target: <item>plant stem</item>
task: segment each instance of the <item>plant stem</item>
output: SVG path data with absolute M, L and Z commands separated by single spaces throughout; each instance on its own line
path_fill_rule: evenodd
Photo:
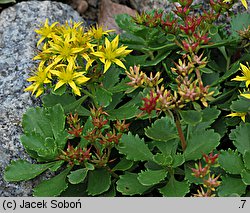
M 180 120 L 178 113 L 177 111 L 175 114 L 175 122 L 176 126 L 179 136 L 181 142 L 182 150 L 185 151 L 187 145 L 183 132 L 181 127 Z

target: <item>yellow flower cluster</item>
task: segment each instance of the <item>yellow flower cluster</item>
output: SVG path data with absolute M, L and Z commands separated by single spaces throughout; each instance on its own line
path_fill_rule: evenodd
M 238 81 L 245 81 L 245 83 L 247 90 L 249 89 L 250 81 L 250 68 L 248 63 L 247 61 L 247 66 L 243 64 L 240 63 L 240 66 L 243 76 L 237 76 L 231 80 Z M 247 114 L 247 112 L 234 112 L 236 113 L 232 113 L 226 116 L 236 117 L 235 116 L 241 117 L 242 121 L 245 122 L 245 118 Z M 248 99 L 250 99 L 250 93 L 245 94 L 241 93 L 240 95 Z
M 81 96 L 81 86 L 91 79 L 91 75 L 89 75 L 89 69 L 95 67 L 99 63 L 104 63 L 104 68 L 103 73 L 105 73 L 110 67 L 113 62 L 124 69 L 127 69 L 122 62 L 123 58 L 133 50 L 126 50 L 127 46 L 119 46 L 119 37 L 118 35 L 110 42 L 107 37 L 112 30 L 105 30 L 101 27 L 97 25 L 86 29 L 82 26 L 82 22 L 65 22 L 64 26 L 56 22 L 50 25 L 47 18 L 45 22 L 40 28 L 34 31 L 41 36 L 36 46 L 41 47 L 41 51 L 34 58 L 34 60 L 40 60 L 40 63 L 37 69 L 27 81 L 34 82 L 24 90 L 29 91 L 36 95 L 37 97 L 44 93 L 45 88 L 51 88 L 55 91 L 65 85 L 69 85 L 75 95 Z

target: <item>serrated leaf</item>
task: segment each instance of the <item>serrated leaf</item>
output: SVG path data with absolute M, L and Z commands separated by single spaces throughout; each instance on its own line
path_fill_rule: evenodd
M 244 166 L 241 155 L 236 151 L 234 151 L 230 149 L 226 150 L 228 151 L 221 151 L 218 160 L 218 162 L 223 169 L 228 173 L 233 174 L 240 174 L 241 172 L 244 168 Z
M 56 138 L 60 132 L 61 133 L 64 129 L 65 121 L 65 117 L 63 109 L 61 105 L 59 104 L 58 104 L 54 106 L 47 108 L 41 108 L 37 107 L 28 109 L 24 115 L 23 116 L 22 124 L 24 129 L 25 134 L 26 133 L 35 132 L 39 134 L 44 138 L 50 137 L 52 138 Z
M 124 195 L 130 195 L 130 196 L 138 194 L 141 195 L 151 187 L 149 186 L 145 186 L 140 183 L 138 179 L 138 175 L 133 173 L 127 172 L 125 172 L 125 174 L 120 176 L 120 178 L 117 182 L 117 188 L 116 186 L 117 191 L 121 192 Z
M 49 137 L 53 137 L 53 132 L 51 126 L 49 125 L 50 121 L 48 117 L 46 115 L 46 110 L 43 108 L 35 107 L 27 110 L 25 114 L 23 115 L 22 124 L 25 133 L 35 132 L 42 136 L 41 137 L 45 138 Z
M 118 171 L 116 170 L 125 171 L 131 168 L 134 164 L 134 162 L 126 159 L 127 158 L 122 158 L 118 164 L 117 163 L 113 169 L 112 167 L 112 171 Z
M 107 90 L 104 88 L 100 86 L 99 86 L 94 89 L 96 89 L 95 93 L 96 97 L 96 99 L 99 105 L 105 107 L 109 105 L 109 104 L 112 100 L 112 93 Z
M 138 179 L 141 184 L 145 186 L 152 186 L 159 183 L 160 181 L 164 180 L 167 174 L 167 171 L 164 169 L 160 170 L 150 170 L 142 171 L 142 172 L 138 174 Z
M 23 160 L 19 160 L 15 161 L 12 161 L 11 164 L 6 167 L 4 174 L 4 180 L 9 181 L 24 181 L 32 179 L 39 175 L 49 168 L 54 165 L 54 163 L 40 164 L 33 164 Z
M 174 168 L 175 168 L 182 165 L 185 161 L 184 155 L 183 155 L 179 153 L 175 155 L 173 155 L 173 162 L 171 166 Z
M 242 124 L 236 127 L 236 129 L 232 130 L 229 136 L 230 139 L 233 140 L 233 143 L 236 147 L 238 151 L 243 155 L 246 150 L 250 150 L 250 124 L 248 123 L 244 123 L 246 124 Z
M 180 110 L 182 111 L 179 111 L 182 118 L 186 123 L 191 125 L 195 125 L 202 121 L 202 112 L 197 111 L 193 110 L 184 110 L 186 111 Z
M 101 194 L 104 192 L 106 192 L 109 188 L 111 184 L 111 176 L 109 172 L 106 169 L 102 168 L 101 169 L 97 169 L 92 171 L 89 171 L 88 178 L 88 186 L 87 188 L 88 194 L 93 196 Z
M 20 138 L 23 145 L 27 151 L 31 156 L 36 158 L 39 161 L 50 161 L 56 159 L 57 155 L 58 157 L 58 152 L 57 147 L 55 141 L 51 138 L 42 138 L 40 135 L 33 132 L 29 133 L 31 134 L 22 135 L 21 138 Z
M 157 153 L 157 154 L 153 156 L 153 158 L 154 162 L 158 164 L 158 165 L 165 166 L 170 165 L 172 163 L 173 159 L 171 155 L 166 156 L 165 154 Z
M 160 141 L 154 141 L 150 143 L 153 143 L 160 151 L 163 154 L 167 156 L 173 154 L 171 153 L 176 153 L 176 151 L 178 147 L 179 143 L 178 139 L 171 139 L 173 140 L 169 140 L 167 143 L 163 143 Z
M 187 147 L 185 151 L 184 152 L 184 156 L 186 160 L 196 160 L 201 158 L 203 153 L 207 154 L 209 153 L 219 145 L 220 137 L 220 135 L 219 134 L 214 132 L 214 130 L 210 129 L 211 130 L 198 131 L 192 132 L 190 135 L 190 137 L 187 142 Z
M 153 155 L 150 151 L 147 145 L 145 144 L 144 139 L 140 139 L 138 135 L 135 136 L 130 133 L 130 132 L 126 135 L 127 134 L 123 134 L 123 135 L 120 142 L 119 141 L 118 149 L 120 153 L 125 155 L 127 160 L 140 161 L 151 160 L 153 156 Z
M 242 180 L 246 185 L 250 185 L 250 170 L 249 170 L 243 169 L 245 170 L 242 170 L 241 174 Z
M 171 176 L 170 180 L 169 181 L 166 186 L 163 187 L 159 189 L 159 191 L 163 196 L 168 197 L 183 197 L 190 191 L 188 182 L 186 181 L 178 182 L 180 181 L 175 180 L 174 176 Z
M 169 117 L 163 117 L 163 118 L 156 120 L 152 126 L 145 129 L 145 135 L 150 138 L 157 141 L 163 141 L 165 142 L 175 138 L 178 138 L 178 133 L 177 135 L 176 129 L 174 125 L 170 120 Z
M 86 168 L 82 168 L 84 169 L 79 169 L 74 171 L 70 171 L 72 172 L 68 175 L 68 179 L 71 184 L 78 184 L 82 182 L 83 182 L 87 175 L 88 171 Z
M 213 107 L 213 108 L 208 107 L 206 108 L 201 111 L 202 113 L 202 121 L 198 124 L 197 124 L 196 128 L 197 130 L 206 129 L 210 127 L 213 122 L 217 119 L 221 112 L 217 109 Z
M 250 170 L 250 150 L 246 150 L 244 153 L 243 158 L 244 164 L 246 168 Z
M 68 187 L 68 183 L 66 181 L 66 177 L 71 169 L 70 167 L 61 172 L 61 173 L 50 179 L 43 181 L 39 184 L 33 189 L 33 195 L 39 197 L 49 197 L 58 196 Z
M 235 101 L 232 101 L 232 103 L 230 107 L 231 110 L 235 112 L 246 112 L 250 111 L 250 99 L 243 98 L 242 96 L 239 96 L 239 99 Z
M 242 179 L 229 176 L 223 176 L 221 177 L 222 181 L 220 186 L 219 186 L 217 191 L 219 196 L 221 197 L 225 197 L 230 196 L 234 193 L 236 193 L 241 196 L 242 195 L 244 194 L 246 190 L 246 186 L 242 181 Z

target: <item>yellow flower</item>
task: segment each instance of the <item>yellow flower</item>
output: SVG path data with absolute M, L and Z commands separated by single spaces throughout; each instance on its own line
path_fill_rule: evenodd
M 50 71 L 51 65 L 47 67 L 44 66 L 45 61 L 43 61 L 39 64 L 37 72 L 35 72 L 35 75 L 27 79 L 28 82 L 35 82 L 24 90 L 24 91 L 28 91 L 32 92 L 32 96 L 36 91 L 36 97 L 40 96 L 44 91 L 44 84 L 52 83 L 51 82 L 51 75 Z
M 75 41 L 76 39 L 77 34 L 79 34 L 83 29 L 84 28 L 80 26 L 84 23 L 82 22 L 73 22 L 71 19 L 70 22 L 66 21 L 65 24 L 59 27 L 58 30 L 60 33 L 60 35 L 69 36 L 72 41 Z
M 93 26 L 89 29 L 88 34 L 92 37 L 98 40 L 100 40 L 101 39 L 103 35 L 108 35 L 109 32 L 113 32 L 116 30 L 108 30 L 104 31 L 102 26 L 98 26 L 98 24 L 95 25 L 97 26 Z
M 124 57 L 132 51 L 133 50 L 126 50 L 127 46 L 124 46 L 118 47 L 119 40 L 119 36 L 117 35 L 111 43 L 106 37 L 105 40 L 105 47 L 103 46 L 99 51 L 92 53 L 93 55 L 97 56 L 104 65 L 104 73 L 108 70 L 111 65 L 111 63 L 114 63 L 123 68 L 126 69 L 126 68 L 120 59 L 120 57 Z
M 243 76 L 237 76 L 231 80 L 240 81 L 246 81 L 246 87 L 248 87 L 250 83 L 250 68 L 248 62 L 246 67 L 245 65 L 244 65 L 240 63 L 241 69 Z
M 245 118 L 247 113 L 243 112 L 242 113 L 238 112 L 234 112 L 236 113 L 232 113 L 226 116 L 226 117 L 230 116 L 231 117 L 237 117 L 235 116 L 241 117 L 242 121 L 245 122 Z
M 54 55 L 53 61 L 53 65 L 55 65 L 62 61 L 64 62 L 67 61 L 68 63 L 72 63 L 75 62 L 76 57 L 78 53 L 84 50 L 84 48 L 75 47 L 75 46 L 70 38 L 70 36 L 60 37 L 59 36 L 53 41 L 49 41 L 49 43 L 50 47 L 48 49 L 44 50 L 44 53 L 50 54 Z
M 241 0 L 242 3 L 245 8 L 248 9 L 248 5 L 246 0 Z
M 58 23 L 59 22 L 55 22 L 50 26 L 49 27 L 48 20 L 47 18 L 46 20 L 43 27 L 40 27 L 40 29 L 35 30 L 36 33 L 40 35 L 41 35 L 41 37 L 37 43 L 37 47 L 38 46 L 42 43 L 41 42 L 47 38 L 52 38 L 52 36 L 56 33 L 55 28 Z
M 73 70 L 75 70 L 75 66 L 73 62 L 70 61 L 68 65 L 62 64 L 57 66 L 58 69 L 59 67 L 59 70 L 53 70 L 50 72 L 58 77 L 58 81 L 54 89 L 55 90 L 56 90 L 65 84 L 68 84 L 72 89 L 74 94 L 78 95 L 79 96 L 81 95 L 80 90 L 78 86 L 79 85 L 83 84 L 89 80 L 90 78 L 87 77 L 83 75 L 85 73 L 83 72 L 78 72 Z
M 244 98 L 250 99 L 250 94 L 241 94 L 241 96 L 246 97 Z

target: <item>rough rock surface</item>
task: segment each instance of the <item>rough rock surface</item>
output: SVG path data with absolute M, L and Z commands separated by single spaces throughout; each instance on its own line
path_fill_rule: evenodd
M 22 115 L 27 109 L 29 107 L 38 104 L 36 100 L 31 97 L 30 94 L 23 91 L 28 84 L 26 80 L 31 70 L 36 66 L 32 59 L 35 55 L 37 38 L 34 29 L 38 27 L 39 24 L 44 22 L 46 18 L 49 18 L 49 23 L 57 21 L 63 23 L 67 20 L 82 21 L 82 19 L 77 12 L 73 10 L 70 6 L 58 2 L 44 1 L 29 1 L 19 3 L 2 11 L 0 15 L 0 197 L 7 196 L 31 196 L 32 192 L 32 188 L 36 183 L 36 181 L 31 181 L 19 183 L 6 183 L 3 179 L 3 173 L 6 166 L 13 160 L 20 158 L 30 160 L 28 156 L 25 152 L 20 142 L 19 138 L 22 133 L 21 123 Z
M 98 23 L 101 27 L 101 25 L 108 28 L 106 29 L 115 29 L 118 34 L 120 31 L 120 30 L 115 21 L 115 17 L 117 14 L 121 14 L 125 13 L 131 15 L 131 16 L 135 16 L 136 15 L 136 11 L 124 5 L 112 2 L 111 0 L 101 0 L 99 13 L 98 22 Z

